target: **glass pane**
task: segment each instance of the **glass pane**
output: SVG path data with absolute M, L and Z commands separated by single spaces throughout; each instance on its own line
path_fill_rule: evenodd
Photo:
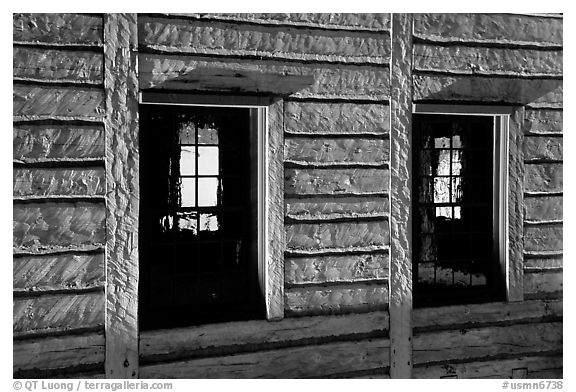
M 180 178 L 181 185 L 180 183 L 181 200 L 180 207 L 196 207 L 196 198 L 195 194 L 196 188 L 195 178 Z
M 450 178 L 434 178 L 434 203 L 446 203 L 450 202 L 450 188 L 449 186 Z
M 427 233 L 431 234 L 435 232 L 434 217 L 435 219 L 435 212 L 433 207 L 421 207 L 419 208 L 421 223 L 421 233 Z
M 436 207 L 436 217 L 442 217 L 452 219 L 453 215 L 452 214 L 452 207 L 446 206 L 442 207 Z
M 452 143 L 453 143 L 452 147 L 455 148 L 462 148 L 462 143 L 461 136 L 459 135 L 454 135 L 452 138 Z
M 437 152 L 438 160 L 436 174 L 439 175 L 450 175 L 450 150 L 438 150 Z
M 164 233 L 169 232 L 173 227 L 173 217 L 170 215 L 167 215 L 160 217 L 159 221 L 160 227 L 161 232 Z
M 206 207 L 215 206 L 217 205 L 218 178 L 198 178 L 198 206 Z
M 452 268 L 444 266 L 438 266 L 436 272 L 436 284 L 440 285 L 441 286 L 446 286 L 450 287 L 453 286 L 453 272 Z
M 464 287 L 469 286 L 471 277 L 469 273 L 464 271 L 454 270 L 454 285 L 460 287 Z
M 196 235 L 197 233 L 197 212 L 180 212 L 176 214 L 178 221 L 178 228 L 182 233 L 182 231 Z
M 421 243 L 420 250 L 419 261 L 423 262 L 426 261 L 435 261 L 437 258 L 436 237 L 432 235 L 421 235 Z
M 418 282 L 422 284 L 430 284 L 430 285 L 434 284 L 435 278 L 435 264 L 433 263 L 422 263 L 418 264 Z
M 178 129 L 179 143 L 180 144 L 195 144 L 195 124 L 192 122 L 181 123 Z
M 220 225 L 219 224 L 218 218 L 216 214 L 201 214 L 200 217 L 200 231 L 216 231 L 218 230 Z
M 219 175 L 219 147 L 198 147 L 198 175 Z
M 419 174 L 422 175 L 432 175 L 433 158 L 433 151 L 431 150 L 421 150 L 420 153 L 420 161 Z
M 452 170 L 451 174 L 454 175 L 460 175 L 462 170 L 462 159 L 463 151 L 452 151 Z
M 418 197 L 418 201 L 422 203 L 429 203 L 433 201 L 433 179 L 431 178 L 421 178 L 421 184 Z
M 180 162 L 180 175 L 196 175 L 195 151 L 195 147 L 191 146 L 186 147 L 181 147 Z
M 460 177 L 452 177 L 452 185 L 451 202 L 461 202 L 463 199 L 462 182 L 462 178 Z
M 436 147 L 434 148 L 450 148 L 450 138 L 448 137 L 437 137 L 433 140 L 435 140 L 434 146 Z
M 198 144 L 218 144 L 219 140 L 218 135 L 218 130 L 214 128 L 210 127 L 204 127 L 206 128 L 202 128 L 198 129 Z

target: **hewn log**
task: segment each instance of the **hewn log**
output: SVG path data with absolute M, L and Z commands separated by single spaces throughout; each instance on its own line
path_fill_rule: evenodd
M 307 283 L 319 284 L 339 282 L 360 282 L 368 280 L 382 280 L 388 278 L 388 254 L 361 254 L 359 255 L 340 255 L 294 258 L 287 258 L 285 261 L 285 275 L 286 283 L 291 284 L 309 284 Z
M 541 296 L 552 293 L 559 293 L 563 291 L 563 272 L 555 270 L 556 271 L 544 272 L 532 272 L 524 274 L 524 291 L 527 296 Z
M 13 15 L 13 41 L 18 42 L 43 43 L 58 45 L 101 45 L 103 37 L 102 24 L 102 16 L 93 16 L 73 14 L 51 13 L 43 13 L 24 14 L 18 13 Z
M 285 177 L 285 193 L 287 196 L 302 195 L 333 195 L 341 194 L 345 195 L 380 194 L 388 191 L 389 183 L 389 169 L 384 169 L 366 168 L 358 169 L 354 168 L 338 169 L 327 168 L 317 169 L 291 168 L 284 171 Z
M 541 160 L 545 161 L 550 160 L 563 160 L 563 138 L 559 137 L 536 137 L 532 136 L 530 137 L 525 137 L 523 149 L 524 153 L 524 159 L 527 161 L 537 161 Z
M 559 163 L 550 164 L 546 163 L 525 164 L 524 183 L 524 191 L 529 192 L 548 192 L 546 193 L 562 192 L 563 188 L 563 165 Z
M 525 221 L 533 222 L 546 221 L 558 221 L 563 219 L 563 196 L 532 196 L 524 198 L 525 210 L 525 215 L 524 217 Z
M 13 197 L 20 197 L 64 196 L 89 196 L 104 195 L 105 191 L 105 181 L 104 168 L 88 168 L 68 169 L 46 168 L 38 169 L 14 168 L 13 173 Z
M 295 220 L 323 220 L 347 218 L 363 218 L 386 217 L 389 211 L 389 201 L 387 197 L 340 197 L 336 199 L 329 197 L 323 198 L 299 199 L 285 199 L 286 204 L 285 211 L 286 217 Z
M 20 297 L 14 298 L 14 309 L 13 330 L 15 334 L 23 334 L 65 331 L 83 328 L 91 328 L 104 325 L 104 292 L 92 292 L 81 294 L 68 294 L 46 295 L 35 297 Z
M 352 136 L 356 134 L 384 135 L 388 133 L 390 124 L 389 115 L 389 106 L 380 104 L 329 103 L 285 101 L 284 106 L 284 124 L 286 133 L 309 135 L 344 135 L 348 134 Z
M 551 269 L 559 269 L 563 267 L 563 260 L 562 255 L 553 257 L 537 257 L 529 255 L 525 255 L 524 262 L 524 268 L 526 272 L 532 272 L 529 270 L 535 271 L 539 271 Z
M 526 110 L 524 120 L 524 132 L 527 134 L 562 134 L 563 130 L 563 112 L 559 110 Z
M 325 138 L 310 138 L 293 137 L 285 139 L 285 162 L 303 165 L 329 166 L 335 164 L 358 164 L 380 166 L 388 162 L 389 156 L 389 141 L 380 139 L 369 139 L 353 138 L 347 139 L 339 138 L 335 139 Z
M 526 226 L 524 232 L 524 247 L 525 251 L 557 251 L 562 250 L 563 240 L 563 226 L 560 224 L 549 224 L 545 225 Z

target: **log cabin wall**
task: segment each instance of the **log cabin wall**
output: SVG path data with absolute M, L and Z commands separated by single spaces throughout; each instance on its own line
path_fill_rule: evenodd
M 390 110 L 391 16 L 387 14 L 140 14 L 121 33 L 134 35 L 139 91 L 161 91 L 212 94 L 264 94 L 278 96 L 283 149 L 273 152 L 282 161 L 284 233 L 284 318 L 279 321 L 256 320 L 136 333 L 135 324 L 127 326 L 129 373 L 107 373 L 108 377 L 174 378 L 341 377 L 390 378 L 389 300 L 390 240 Z M 105 148 L 115 136 L 109 113 L 118 105 L 104 76 L 105 57 L 126 53 L 103 40 L 106 17 L 91 15 L 14 14 L 14 377 L 104 377 L 105 352 L 108 368 L 123 356 L 109 353 L 107 343 L 122 351 L 123 342 L 108 325 L 104 339 L 106 296 L 115 292 L 106 276 L 104 251 L 107 241 L 116 240 L 118 248 L 108 248 L 108 269 L 134 256 L 118 212 L 105 219 L 111 200 L 105 197 L 107 172 L 111 181 L 123 159 L 107 160 Z M 562 17 L 546 15 L 413 15 L 412 66 L 405 73 L 411 77 L 413 102 L 508 104 L 522 109 L 515 118 L 522 128 L 519 168 L 524 178 L 510 179 L 512 191 L 520 192 L 524 207 L 515 212 L 525 241 L 512 247 L 523 255 L 523 301 L 418 309 L 412 312 L 412 362 L 406 367 L 413 377 L 562 377 Z M 128 188 L 108 186 L 120 206 Z M 108 303 L 110 314 L 137 299 Z M 131 339 L 139 339 L 139 347 L 131 345 Z

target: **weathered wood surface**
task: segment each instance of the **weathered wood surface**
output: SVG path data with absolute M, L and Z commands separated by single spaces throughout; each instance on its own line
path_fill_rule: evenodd
M 14 297 L 13 312 L 13 331 L 15 335 L 65 331 L 83 328 L 92 328 L 104 325 L 104 291 L 79 294 L 42 295 L 37 297 Z
M 99 365 L 103 363 L 105 354 L 104 345 L 105 339 L 103 334 L 99 333 L 56 337 L 19 341 L 13 342 L 13 363 L 14 377 L 21 377 L 30 378 L 37 374 L 40 370 L 52 370 L 61 369 L 61 371 L 67 368 L 77 369 L 82 367 Z
M 530 136 L 524 138 L 524 144 L 523 149 L 525 161 L 559 161 L 563 160 L 563 138 L 559 137 L 540 137 Z
M 388 312 L 371 312 L 359 314 L 289 318 L 280 321 L 272 322 L 257 320 L 204 325 L 178 329 L 150 331 L 143 331 L 140 335 L 140 358 L 143 363 L 170 361 L 183 358 L 208 356 L 216 352 L 223 354 L 233 354 L 242 351 L 259 351 L 262 347 L 271 348 L 315 344 L 325 341 L 332 341 L 340 339 L 347 339 L 352 336 L 385 336 L 388 328 Z
M 284 106 L 284 125 L 286 134 L 309 135 L 315 136 L 324 135 L 349 135 L 353 136 L 358 134 L 383 135 L 388 134 L 390 125 L 390 114 L 388 105 L 376 104 L 333 103 L 305 102 L 285 101 Z
M 533 256 L 528 254 L 524 256 L 524 268 L 526 272 L 551 270 L 563 268 L 563 258 L 561 254 L 553 257 L 545 257 Z
M 74 51 L 30 48 L 22 47 L 14 47 L 13 52 L 13 77 L 19 80 L 54 82 L 101 84 L 103 79 L 103 57 L 101 53 L 85 51 Z
M 15 83 L 13 89 L 13 114 L 15 120 L 58 119 L 76 119 L 93 121 L 102 119 L 104 112 L 104 94 L 102 90 L 97 88 L 75 87 L 53 87 L 26 85 L 20 85 Z
M 106 186 L 104 168 L 100 167 L 90 168 L 62 169 L 56 168 L 14 168 L 13 173 L 13 197 L 20 197 L 66 196 L 64 197 L 79 196 L 100 196 L 104 195 Z
M 71 250 L 77 248 L 84 248 L 88 249 L 102 246 L 105 238 L 105 209 L 103 204 L 82 202 L 72 203 L 55 203 L 17 204 L 13 206 L 13 244 L 15 252 L 34 252 L 50 250 Z
M 544 134 L 562 134 L 563 130 L 563 112 L 560 110 L 526 110 L 524 120 L 524 130 L 525 134 L 533 134 L 537 135 Z
M 361 254 L 357 255 L 338 255 L 296 258 L 285 258 L 285 280 L 287 284 L 316 284 L 350 282 L 360 282 L 370 280 L 384 280 L 388 278 L 388 254 Z
M 96 125 L 92 126 L 68 125 L 19 125 L 13 127 L 13 158 L 18 161 L 29 163 L 56 161 L 81 161 L 85 159 L 104 159 L 104 131 L 102 126 Z
M 79 45 L 102 46 L 103 31 L 102 16 L 54 13 L 39 13 L 27 14 L 15 13 L 13 16 L 13 41 L 17 43 L 40 43 L 58 45 Z
M 447 71 L 466 74 L 525 76 L 561 76 L 563 71 L 563 51 L 547 51 L 523 49 L 510 49 L 458 46 L 438 46 L 422 44 L 414 47 L 414 68 L 420 70 L 446 72 Z
M 524 198 L 525 210 L 524 220 L 528 222 L 555 221 L 561 221 L 563 218 L 563 196 L 533 196 Z
M 413 96 L 415 100 L 434 100 L 488 102 L 499 102 L 525 105 L 533 103 L 561 108 L 563 100 L 563 80 L 549 79 L 494 78 L 486 76 L 451 76 L 429 75 L 414 75 L 414 83 Z
M 526 44 L 541 46 L 550 46 L 557 47 L 563 45 L 563 19 L 549 18 L 539 18 L 521 15 L 475 14 L 446 14 L 416 14 L 414 22 L 414 34 L 419 37 L 442 42 L 459 42 L 496 43 L 521 45 Z
M 190 56 L 139 54 L 139 80 L 141 89 L 154 88 L 164 89 L 206 91 L 244 93 L 271 93 L 303 98 L 347 99 L 387 100 L 389 96 L 389 69 L 383 66 L 369 66 L 318 64 L 319 65 L 303 64 L 296 65 L 272 60 L 264 62 L 256 60 L 214 59 Z
M 290 219 L 295 220 L 322 220 L 356 218 L 365 218 L 384 217 L 388 216 L 389 208 L 389 201 L 387 197 L 377 197 L 373 196 L 367 197 L 340 197 L 336 199 L 329 196 L 325 198 L 295 199 L 289 198 L 285 199 L 285 216 Z
M 286 168 L 284 172 L 285 176 L 285 192 L 286 196 L 304 195 L 337 195 L 341 194 L 346 195 L 379 194 L 387 193 L 389 185 L 389 170 L 382 168 L 347 168 L 343 169 L 323 168 Z
M 524 247 L 525 251 L 557 251 L 562 250 L 563 244 L 563 228 L 562 224 L 547 224 L 543 225 L 526 226 L 524 230 Z
M 351 62 L 381 64 L 388 62 L 389 54 L 389 35 L 347 31 L 307 30 L 296 28 L 248 24 L 239 24 L 187 19 L 140 17 L 138 30 L 140 47 L 144 50 L 149 49 L 175 53 L 186 53 L 216 55 L 251 56 L 294 60 Z
M 563 363 L 562 356 L 523 356 L 518 358 L 493 360 L 489 361 L 457 363 L 451 363 L 439 365 L 427 365 L 415 367 L 413 373 L 413 377 L 417 379 L 424 379 L 441 378 L 451 376 L 455 376 L 460 379 L 487 379 L 498 378 L 507 379 L 511 378 L 514 369 L 527 369 L 527 378 L 549 378 L 536 376 L 551 370 L 562 369 Z
M 301 165 L 328 166 L 336 164 L 348 164 L 361 165 L 380 166 L 388 162 L 389 158 L 389 141 L 381 139 L 339 138 L 334 139 L 328 138 L 313 138 L 291 137 L 285 139 L 285 163 L 289 163 Z
M 286 316 L 300 316 L 330 314 L 367 312 L 387 309 L 388 305 L 388 286 L 386 282 L 385 284 L 355 284 L 321 287 L 319 286 L 315 287 L 311 286 L 303 288 L 292 288 L 285 291 L 286 299 L 285 306 Z
M 471 359 L 504 355 L 523 355 L 542 352 L 562 351 L 562 322 L 552 322 L 554 323 L 518 324 L 507 326 L 499 326 L 464 330 L 442 331 L 414 335 L 414 349 L 413 354 L 414 364 L 421 364 L 431 362 Z
M 104 253 L 66 253 L 57 255 L 43 255 L 15 257 L 13 261 L 13 291 L 34 291 L 76 289 L 85 289 L 103 286 L 105 280 L 104 269 Z
M 525 164 L 524 183 L 524 190 L 527 192 L 542 192 L 547 193 L 562 192 L 563 188 L 563 165 L 560 163 L 537 163 L 533 164 Z
M 311 251 L 350 250 L 363 247 L 382 247 L 389 244 L 389 227 L 387 219 L 382 221 L 358 222 L 324 223 L 297 223 L 285 225 L 286 235 L 286 245 L 289 250 L 302 252 Z
M 553 271 L 524 273 L 524 291 L 527 296 L 545 296 L 552 293 L 557 294 L 563 292 L 563 272 L 557 270 Z

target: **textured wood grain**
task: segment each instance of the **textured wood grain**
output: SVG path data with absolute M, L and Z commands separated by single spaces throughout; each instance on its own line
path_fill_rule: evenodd
M 533 196 L 524 198 L 525 208 L 525 214 L 524 219 L 529 222 L 552 221 L 558 221 L 563 219 L 563 196 Z
M 21 297 L 14 298 L 13 333 L 23 334 L 73 330 L 81 328 L 91 328 L 104 325 L 104 292 L 95 292 L 93 293 L 45 295 L 27 298 Z
M 14 168 L 13 173 L 13 197 L 19 197 L 65 196 L 91 196 L 104 195 L 105 191 L 105 177 L 104 168 L 95 168 L 69 169 L 35 168 L 31 169 L 23 168 Z
M 42 43 L 58 45 L 101 45 L 103 37 L 101 16 L 93 16 L 73 14 L 51 13 L 41 13 L 27 14 L 17 13 L 13 15 L 13 41 L 18 42 Z
M 524 274 L 524 288 L 526 296 L 544 296 L 551 293 L 561 293 L 563 290 L 563 271 L 557 271 L 543 272 L 533 272 Z
M 287 316 L 299 316 L 328 314 L 351 313 L 367 312 L 387 309 L 388 303 L 388 285 L 351 284 L 350 285 L 319 287 L 293 288 L 285 290 L 286 300 L 285 304 Z
M 556 160 L 561 161 L 563 158 L 563 138 L 559 137 L 539 137 L 532 136 L 524 138 L 524 143 L 523 147 L 524 157 L 525 161 L 545 161 Z
M 365 165 L 380 166 L 388 162 L 389 156 L 389 141 L 381 139 L 339 138 L 335 139 L 327 138 L 310 138 L 293 137 L 285 139 L 285 162 L 303 165 L 327 166 L 335 164 L 360 164 Z
M 563 165 L 559 163 L 548 164 L 548 163 L 525 164 L 524 183 L 524 190 L 528 192 L 543 192 L 547 193 L 552 192 L 562 192 L 563 188 Z
M 526 226 L 524 230 L 524 249 L 527 251 L 558 251 L 562 250 L 563 244 L 563 228 L 562 224 L 545 224 L 547 225 Z
M 104 245 L 105 233 L 105 207 L 101 204 L 95 203 L 76 202 L 78 203 L 46 203 L 14 205 L 13 210 L 13 244 L 15 252 L 34 252 L 48 250 L 59 250 L 79 248 L 92 248 Z
M 285 178 L 285 193 L 287 196 L 300 195 L 322 195 L 341 194 L 345 195 L 380 194 L 388 192 L 389 174 L 388 169 L 363 168 L 359 169 L 353 168 L 338 169 L 326 168 L 318 169 L 288 168 L 284 170 Z
M 527 134 L 562 134 L 563 130 L 563 112 L 559 110 L 525 110 L 524 127 L 524 132 Z
M 542 257 L 527 255 L 525 255 L 524 262 L 524 266 L 525 272 L 542 271 L 560 269 L 563 267 L 563 259 L 562 254 L 551 257 Z
M 104 271 L 104 253 L 66 253 L 57 255 L 46 255 L 15 257 L 13 261 L 13 290 L 18 291 L 32 291 L 93 288 L 103 286 L 105 280 Z
M 295 220 L 323 220 L 349 218 L 380 217 L 387 217 L 389 209 L 389 202 L 387 197 L 376 197 L 372 196 L 366 197 L 341 197 L 337 199 L 328 196 L 327 198 L 293 199 L 289 198 L 285 199 L 286 204 L 285 211 L 286 217 Z

